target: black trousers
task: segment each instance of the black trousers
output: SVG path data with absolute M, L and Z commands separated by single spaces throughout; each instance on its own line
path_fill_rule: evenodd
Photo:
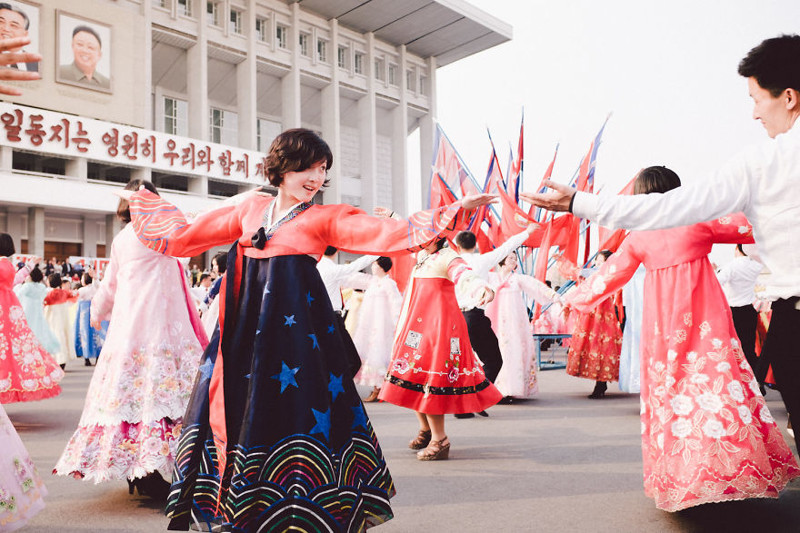
M 484 371 L 487 379 L 493 383 L 495 381 L 503 363 L 497 338 L 491 327 L 491 322 L 482 309 L 474 308 L 463 313 L 468 329 L 470 341 L 472 347 L 484 365 Z
M 800 422 L 800 356 L 797 345 L 797 336 L 800 331 L 800 311 L 797 307 L 800 300 L 799 296 L 794 298 L 776 300 L 772 305 L 772 316 L 762 352 L 765 364 L 771 364 L 776 384 L 779 389 L 788 412 L 795 426 Z M 795 432 L 795 443 L 800 452 L 800 427 Z
M 741 345 L 742 350 L 756 377 L 759 382 L 763 382 L 768 368 L 762 364 L 763 360 L 756 355 L 755 351 L 756 333 L 758 321 L 758 313 L 752 305 L 736 307 L 730 307 L 735 330 Z

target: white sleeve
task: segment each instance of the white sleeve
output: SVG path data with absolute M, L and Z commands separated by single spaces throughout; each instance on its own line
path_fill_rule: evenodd
M 471 261 L 478 263 L 488 270 L 494 267 L 503 259 L 519 247 L 528 239 L 529 235 L 527 231 L 524 231 L 511 237 L 502 244 L 490 252 L 480 254 Z
M 362 270 L 367 267 L 379 257 L 377 256 L 369 255 L 365 255 L 347 264 L 341 265 L 336 265 L 337 277 L 346 278 Z

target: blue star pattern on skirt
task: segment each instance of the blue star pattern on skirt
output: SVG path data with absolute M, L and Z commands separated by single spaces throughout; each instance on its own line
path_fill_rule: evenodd
M 285 323 L 283 324 L 290 327 L 295 324 L 296 324 L 295 315 L 291 315 L 291 316 L 284 315 Z
M 209 380 L 212 375 L 214 366 L 210 359 L 207 359 L 198 369 L 202 377 L 201 381 Z
M 335 328 L 333 324 L 329 325 L 327 330 L 328 334 L 332 334 L 335 332 Z
M 299 389 L 296 380 L 295 375 L 299 370 L 300 367 L 294 368 L 289 368 L 284 361 L 282 363 L 282 369 L 280 373 L 271 377 L 274 379 L 278 379 L 281 383 L 281 394 L 290 385 L 292 385 Z
M 312 349 L 319 349 L 320 347 L 317 338 L 316 334 L 312 333 L 313 334 L 308 334 L 308 336 L 312 341 Z
M 360 404 L 351 408 L 354 414 L 354 419 L 352 425 L 352 429 L 359 427 L 363 427 L 365 430 L 368 429 L 367 424 L 367 419 L 365 411 L 362 404 Z
M 311 295 L 311 294 L 310 290 L 306 295 L 306 299 L 309 307 L 314 300 L 314 299 Z
M 342 382 L 343 376 L 336 376 L 330 372 L 330 376 L 328 388 L 332 395 L 332 401 L 335 401 L 337 396 L 341 393 L 343 394 L 344 390 Z
M 330 408 L 323 412 L 312 408 L 313 414 L 316 420 L 316 425 L 310 430 L 309 434 L 320 433 L 324 434 L 326 439 L 328 439 L 331 425 L 330 416 Z

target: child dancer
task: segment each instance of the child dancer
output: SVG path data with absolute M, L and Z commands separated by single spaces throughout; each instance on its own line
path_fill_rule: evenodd
M 800 469 L 771 416 L 738 341 L 727 302 L 707 256 L 714 242 L 752 242 L 752 229 L 741 214 L 695 225 L 664 230 L 633 232 L 620 247 L 619 251 L 579 288 L 566 296 L 567 303 L 585 311 L 620 289 L 642 263 L 646 268 L 641 347 L 642 354 L 641 405 L 644 491 L 662 510 L 675 511 L 706 503 L 765 497 L 775 498 L 790 480 L 800 475 Z M 664 167 L 650 167 L 642 171 L 635 182 L 635 194 L 662 193 L 681 185 L 677 174 Z
M 36 266 L 30 270 L 26 281 L 14 287 L 14 291 L 22 305 L 28 325 L 41 345 L 51 356 L 60 350 L 60 345 L 45 318 L 44 311 L 44 300 L 49 290 L 42 282 L 44 278 L 41 270 Z
M 90 314 L 91 302 L 98 290 L 99 284 L 94 282 L 90 272 L 84 272 L 81 278 L 82 287 L 78 289 L 78 300 L 75 324 L 75 348 L 77 356 L 84 359 L 85 366 L 92 366 L 91 359 L 97 360 L 102 349 L 109 323 L 105 320 L 101 322 L 101 329 L 92 328 Z
M 62 278 L 60 274 L 55 273 L 48 276 L 48 282 L 51 288 L 44 300 L 45 310 L 45 317 L 49 325 L 59 342 L 59 349 L 54 355 L 57 363 L 64 369 L 67 363 L 76 357 L 74 333 L 74 304 L 77 300 L 77 293 L 67 289 L 62 288 Z

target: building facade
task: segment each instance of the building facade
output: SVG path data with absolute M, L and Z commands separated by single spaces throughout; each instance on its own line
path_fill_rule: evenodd
M 358 0 L 77 0 L 72 2 L 12 0 L 10 4 L 26 15 L 32 50 L 44 57 L 37 67 L 43 79 L 23 86 L 24 95 L 0 101 L 0 229 L 11 234 L 22 252 L 45 256 L 105 256 L 112 238 L 120 228 L 114 216 L 118 186 L 136 176 L 154 181 L 164 196 L 188 212 L 201 212 L 238 193 L 265 184 L 262 155 L 278 132 L 292 127 L 315 129 L 329 142 L 335 156 L 330 185 L 319 200 L 326 203 L 350 203 L 368 211 L 380 204 L 405 213 L 409 150 L 419 150 L 423 177 L 427 188 L 436 105 L 436 68 L 511 39 L 511 27 L 461 0 L 373 0 L 369 3 Z M 408 135 L 419 127 L 419 146 L 409 147 Z

